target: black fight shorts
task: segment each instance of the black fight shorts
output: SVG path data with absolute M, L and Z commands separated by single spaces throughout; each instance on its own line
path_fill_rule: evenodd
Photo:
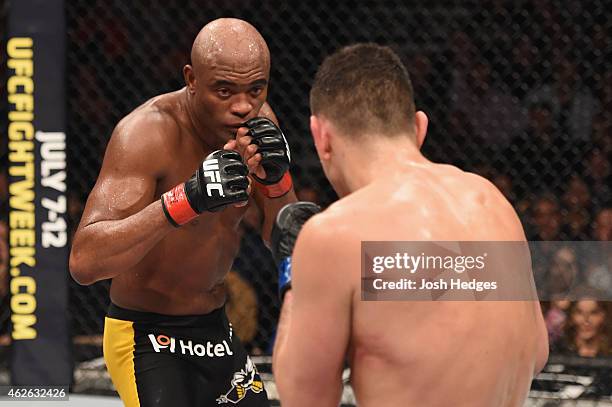
M 269 406 L 266 392 L 257 370 L 240 341 L 234 334 L 222 307 L 205 315 L 183 316 L 173 316 L 129 310 L 111 304 L 105 322 L 103 350 L 105 362 L 113 382 L 126 407 L 190 407 L 234 405 L 241 406 Z

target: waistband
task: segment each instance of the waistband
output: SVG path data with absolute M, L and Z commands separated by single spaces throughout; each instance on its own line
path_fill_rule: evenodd
M 123 308 L 111 302 L 107 312 L 107 316 L 114 319 L 124 320 L 139 323 L 153 324 L 159 326 L 199 327 L 224 324 L 226 320 L 224 306 L 214 310 L 207 314 L 191 315 L 170 315 L 139 311 Z

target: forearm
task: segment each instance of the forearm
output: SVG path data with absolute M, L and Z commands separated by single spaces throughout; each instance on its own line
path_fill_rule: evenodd
M 295 193 L 293 189 L 283 196 L 276 198 L 269 198 L 256 194 L 255 198 L 258 205 L 262 209 L 263 215 L 263 222 L 261 232 L 261 237 L 265 244 L 269 247 L 271 232 L 273 226 L 277 215 L 281 208 L 290 203 L 298 201 L 297 200 Z
M 168 221 L 163 212 L 160 201 L 157 200 L 140 211 L 124 219 L 116 220 L 98 221 L 80 228 L 75 237 L 70 257 L 70 271 L 75 280 L 82 284 L 91 284 L 100 280 L 111 278 L 133 267 L 165 236 L 174 228 Z
M 275 376 L 275 380 L 279 394 L 287 395 L 292 391 L 288 369 L 291 369 L 292 363 L 288 360 L 287 347 L 287 338 L 291 319 L 292 303 L 293 299 L 291 289 L 285 293 L 282 305 L 276 333 L 272 358 L 273 364 L 273 372 Z
M 293 311 L 293 300 L 292 291 L 288 290 L 285 294 L 278 325 L 273 353 L 273 369 L 277 389 L 283 406 L 293 407 L 310 406 L 315 405 L 325 407 L 337 407 L 341 399 L 342 389 L 342 383 L 327 379 L 320 375 L 314 374 L 308 370 L 314 366 L 306 366 L 303 358 L 296 359 L 290 355 L 290 345 L 288 340 Z M 314 364 L 316 361 L 311 360 Z
M 292 298 L 292 293 L 289 289 L 285 294 L 281 310 L 275 338 L 273 353 L 272 357 L 273 361 L 273 368 L 275 372 L 278 370 L 283 370 L 283 364 L 286 360 L 286 355 L 284 352 L 286 348 L 286 343 L 287 335 L 291 318 Z

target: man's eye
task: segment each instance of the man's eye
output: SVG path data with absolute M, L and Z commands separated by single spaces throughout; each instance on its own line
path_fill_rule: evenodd
M 217 89 L 217 92 L 220 97 L 225 98 L 229 97 L 231 94 L 230 90 L 226 88 L 219 88 L 221 89 Z
M 263 90 L 263 88 L 261 87 L 251 88 L 251 94 L 255 96 L 258 96 Z

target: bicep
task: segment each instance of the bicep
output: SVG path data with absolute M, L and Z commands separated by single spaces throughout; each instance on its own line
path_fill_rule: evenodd
M 107 148 L 101 170 L 95 185 L 89 196 L 82 217 L 80 228 L 99 221 L 123 219 L 141 210 L 153 201 L 157 183 L 157 171 L 158 161 L 150 159 L 153 158 L 147 151 L 137 144 L 131 142 L 122 134 L 113 134 Z
M 318 240 L 314 224 L 308 223 L 297 242 L 292 261 L 293 271 L 291 320 L 287 336 L 285 357 L 290 364 L 296 366 L 291 371 L 288 381 L 289 385 L 314 389 L 313 395 L 331 402 L 340 396 L 342 383 L 341 377 L 349 340 L 351 311 L 351 298 L 352 294 L 350 286 L 343 277 L 344 271 L 338 245 L 331 239 Z

